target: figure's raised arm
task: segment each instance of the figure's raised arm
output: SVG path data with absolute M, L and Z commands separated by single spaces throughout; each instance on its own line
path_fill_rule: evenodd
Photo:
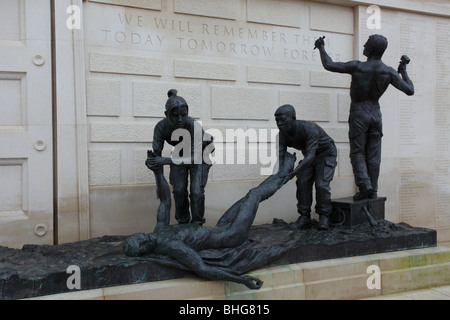
M 321 37 L 315 41 L 315 49 L 317 48 L 319 50 L 323 67 L 327 70 L 332 72 L 345 73 L 352 74 L 355 70 L 359 61 L 339 62 L 334 62 L 328 54 L 325 49 L 325 45 L 324 38 L 326 37 Z

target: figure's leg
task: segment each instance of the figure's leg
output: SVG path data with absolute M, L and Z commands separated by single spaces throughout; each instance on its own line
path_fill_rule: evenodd
M 188 193 L 187 189 L 188 181 L 188 170 L 186 166 L 171 165 L 170 178 L 170 182 L 173 188 L 173 192 L 175 205 L 175 218 L 180 224 L 184 224 L 189 223 L 190 219 Z
M 371 184 L 373 191 L 369 195 L 370 198 L 376 198 L 378 189 L 378 181 L 380 170 L 382 142 L 381 144 L 382 137 L 379 131 L 375 128 L 370 128 L 368 136 L 368 140 L 366 154 L 367 152 L 367 162 L 368 174 L 370 178 Z
M 205 205 L 205 188 L 208 178 L 209 170 L 211 165 L 203 164 L 197 164 L 191 166 L 190 171 L 190 189 L 191 211 L 192 218 L 191 222 L 200 224 L 202 225 L 205 221 L 204 215 Z
M 372 187 L 368 173 L 366 158 L 367 131 L 364 131 L 354 138 L 350 139 L 350 157 L 356 184 L 359 188 L 359 192 L 354 196 L 355 200 L 359 200 L 365 198 L 372 191 Z
M 295 223 L 298 228 L 302 229 L 310 227 L 312 223 L 311 216 L 311 207 L 313 200 L 313 187 L 315 171 L 315 167 L 312 163 L 310 166 L 306 167 L 297 175 L 296 186 L 297 210 L 300 216 Z
M 334 150 L 327 156 L 321 158 L 316 168 L 316 177 L 315 181 L 316 195 L 316 204 L 315 208 L 316 212 L 320 217 L 319 224 L 319 230 L 328 230 L 330 225 L 329 216 L 332 210 L 331 199 L 331 189 L 330 185 L 334 175 L 336 164 L 337 166 L 336 157 L 336 151 Z
M 349 119 L 350 156 L 355 182 L 359 189 L 359 192 L 354 195 L 354 199 L 357 200 L 367 198 L 368 194 L 372 191 L 372 188 L 368 174 L 366 149 L 368 130 L 372 121 L 371 115 L 366 110 L 367 106 L 363 103 L 357 104 L 352 104 Z

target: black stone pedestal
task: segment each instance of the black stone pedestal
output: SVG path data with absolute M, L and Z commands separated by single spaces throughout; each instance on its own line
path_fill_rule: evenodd
M 351 197 L 346 197 L 333 200 L 332 201 L 333 210 L 330 219 L 334 224 L 353 226 L 368 222 L 385 220 L 385 205 L 386 197 L 379 197 L 375 199 L 368 199 L 356 201 Z

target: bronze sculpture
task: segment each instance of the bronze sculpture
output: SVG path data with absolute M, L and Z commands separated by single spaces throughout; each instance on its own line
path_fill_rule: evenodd
M 406 71 L 406 66 L 410 59 L 403 55 L 397 70 L 384 64 L 381 59 L 388 45 L 387 39 L 381 35 L 371 35 L 365 45 L 363 53 L 367 58 L 366 62 L 357 61 L 341 62 L 334 62 L 327 53 L 325 49 L 324 36 L 315 41 L 315 48 L 319 49 L 323 67 L 328 71 L 351 74 L 352 78 L 350 91 L 351 101 L 349 123 L 350 157 L 356 184 L 360 190 L 354 196 L 354 200 L 371 199 L 377 198 L 378 184 L 381 158 L 382 118 L 379 102 L 380 98 L 391 84 L 396 88 L 408 95 L 414 95 L 414 86 Z
M 173 89 L 168 92 L 168 98 L 165 108 L 165 114 L 166 118 L 162 120 L 155 126 L 153 142 L 153 152 L 146 162 L 147 168 L 154 169 L 166 165 L 170 165 L 170 182 L 173 188 L 175 207 L 175 218 L 180 224 L 191 223 L 203 224 L 205 221 L 204 215 L 205 189 L 211 164 L 208 157 L 214 149 L 212 138 L 205 134 L 199 123 L 192 118 L 188 116 L 189 107 L 184 98 L 177 95 L 177 91 Z M 172 146 L 187 145 L 187 148 L 178 150 L 181 153 L 171 158 L 161 156 L 165 141 Z M 190 179 L 190 191 L 188 194 L 188 182 Z M 175 139 L 182 136 L 182 141 Z
M 295 161 L 295 155 L 287 153 L 283 164 L 277 174 L 271 175 L 258 186 L 250 190 L 247 195 L 238 201 L 226 211 L 218 222 L 216 226 L 212 227 L 203 226 L 196 224 L 187 224 L 169 225 L 168 220 L 164 215 L 170 212 L 166 210 L 161 210 L 158 215 L 159 226 L 155 232 L 148 234 L 138 233 L 126 239 L 124 243 L 124 251 L 129 256 L 141 256 L 153 253 L 167 255 L 174 259 L 200 276 L 212 279 L 231 281 L 243 284 L 252 289 L 259 289 L 262 285 L 262 281 L 254 277 L 247 275 L 241 276 L 222 268 L 205 263 L 198 252 L 208 249 L 235 248 L 246 241 L 257 212 L 259 203 L 270 197 L 287 182 L 286 177 L 292 172 Z M 160 194 L 167 194 L 169 190 L 162 171 L 154 166 L 157 184 Z
M 297 210 L 300 215 L 295 224 L 301 229 L 312 226 L 311 213 L 311 207 L 313 199 L 313 184 L 315 184 L 316 194 L 316 213 L 319 214 L 319 230 L 328 230 L 330 226 L 330 221 L 329 216 L 332 210 L 330 184 L 333 178 L 336 165 L 337 150 L 333 140 L 320 126 L 313 122 L 300 120 L 296 120 L 296 113 L 293 105 L 283 105 L 277 109 L 275 116 L 277 125 L 280 131 L 279 136 L 279 162 L 282 164 L 287 153 L 287 147 L 292 147 L 302 151 L 304 159 L 300 161 L 298 165 L 285 179 L 289 180 L 297 176 L 296 184 Z
M 297 175 L 297 205 L 300 216 L 295 225 L 301 229 L 311 225 L 312 185 L 316 188 L 316 211 L 320 216 L 318 230 L 328 230 L 330 226 L 329 215 L 332 209 L 330 187 L 336 165 L 337 151 L 333 141 L 320 126 L 312 122 L 297 120 L 294 108 L 290 105 L 282 105 L 274 115 L 280 132 L 279 147 L 279 170 L 250 191 L 226 211 L 215 227 L 204 227 L 204 192 L 209 166 L 202 155 L 213 142 L 193 139 L 192 150 L 202 150 L 200 163 L 191 152 L 180 154 L 179 162 L 160 156 L 164 142 L 177 146 L 171 135 L 178 129 L 186 129 L 191 139 L 195 132 L 195 121 L 188 116 L 188 106 L 184 99 L 177 96 L 176 90 L 170 90 L 166 109 L 166 118 L 156 125 L 153 151 L 149 151 L 146 166 L 155 173 L 158 195 L 161 201 L 158 211 L 156 229 L 150 234 L 138 233 L 126 239 L 123 246 L 125 252 L 128 256 L 137 257 L 152 254 L 167 256 L 200 276 L 212 279 L 239 282 L 252 289 L 260 289 L 263 281 L 248 275 L 241 276 L 225 268 L 204 262 L 201 252 L 211 249 L 234 249 L 246 242 L 260 203 L 270 197 L 288 181 Z M 364 53 L 368 58 L 367 62 L 351 61 L 346 63 L 334 62 L 325 51 L 323 38 L 319 38 L 314 45 L 320 50 L 323 67 L 330 71 L 352 74 L 352 83 L 350 93 L 352 100 L 349 120 L 350 132 L 351 162 L 359 192 L 353 196 L 355 200 L 377 197 L 378 179 L 381 156 L 381 146 L 382 128 L 380 107 L 378 101 L 390 84 L 410 95 L 414 94 L 414 87 L 406 72 L 407 57 L 403 57 L 397 72 L 383 63 L 381 58 L 387 46 L 387 40 L 382 36 L 375 35 L 370 37 L 365 46 Z M 173 187 L 176 206 L 176 217 L 180 224 L 170 226 L 170 190 L 162 169 L 162 165 L 171 165 L 170 181 Z M 191 185 L 192 224 L 186 224 L 190 217 L 186 214 L 188 170 L 190 171 Z M 295 156 L 286 151 L 289 146 L 302 151 L 305 157 L 294 169 Z M 281 254 L 281 250 L 275 248 L 275 256 Z

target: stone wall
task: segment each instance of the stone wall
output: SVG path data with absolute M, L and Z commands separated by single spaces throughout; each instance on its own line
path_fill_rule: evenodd
M 362 58 L 362 48 L 369 34 L 379 33 L 388 37 L 390 44 L 383 60 L 396 69 L 401 54 L 406 54 L 412 59 L 408 71 L 416 87 L 416 94 L 412 97 L 400 94 L 392 86 L 381 100 L 384 124 L 383 156 L 379 195 L 388 197 L 386 218 L 394 222 L 404 221 L 413 225 L 437 228 L 440 239 L 450 239 L 448 124 L 448 74 L 445 57 L 450 25 L 448 3 L 441 12 L 433 6 L 432 12 L 423 13 L 415 0 L 409 9 L 406 3 L 380 5 L 380 26 L 372 25 L 374 11 L 367 11 L 368 3 L 349 1 L 312 1 L 238 0 L 224 1 L 172 0 L 134 1 L 93 0 L 83 2 L 84 54 L 86 93 L 90 237 L 151 231 L 156 220 L 155 213 L 157 206 L 153 176 L 144 164 L 147 149 L 151 148 L 154 125 L 163 117 L 167 91 L 173 87 L 188 101 L 191 115 L 201 122 L 216 138 L 216 153 L 207 188 L 206 224 L 214 224 L 224 211 L 268 174 L 273 165 L 276 126 L 273 115 L 278 106 L 289 102 L 296 108 L 298 118 L 317 122 L 334 138 L 339 151 L 338 165 L 332 187 L 333 199 L 352 195 L 355 190 L 348 152 L 349 76 L 327 72 L 322 68 L 318 51 L 313 49 L 315 38 L 325 35 L 327 50 L 336 62 Z M 291 182 L 261 207 L 255 223 L 269 223 L 274 218 L 282 218 L 289 222 L 296 220 L 295 182 Z M 240 130 L 248 135 L 243 145 L 236 136 Z

